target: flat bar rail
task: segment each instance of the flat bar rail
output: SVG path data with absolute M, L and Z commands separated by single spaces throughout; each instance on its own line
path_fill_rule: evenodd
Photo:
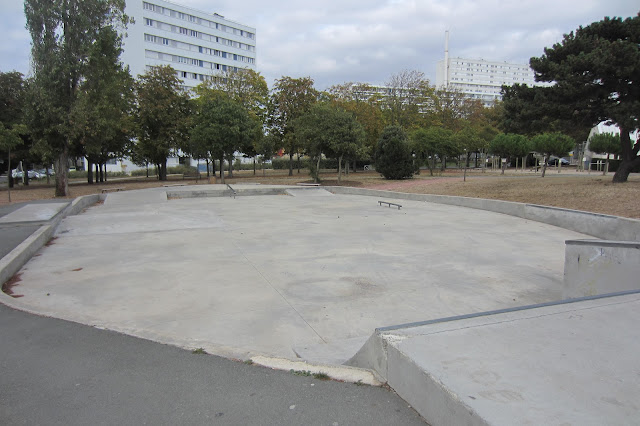
M 237 193 L 228 183 L 227 186 L 231 192 L 230 195 L 230 197 L 233 196 L 234 200 L 235 198 L 237 194 Z
M 394 206 L 398 208 L 398 210 L 400 210 L 402 206 L 402 205 L 395 203 L 379 200 L 378 202 L 381 207 L 384 204 L 388 205 L 389 209 L 392 206 Z

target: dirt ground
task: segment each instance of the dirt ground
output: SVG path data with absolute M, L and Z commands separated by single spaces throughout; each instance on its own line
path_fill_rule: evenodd
M 424 170 L 413 179 L 401 181 L 387 181 L 376 172 L 360 172 L 342 176 L 340 185 L 415 193 L 450 195 L 531 203 L 614 215 L 640 219 L 640 176 L 633 174 L 625 184 L 612 184 L 612 174 L 603 177 L 600 173 L 577 172 L 567 169 L 558 174 L 556 169 L 549 169 L 545 178 L 531 171 L 509 171 L 503 176 L 494 171 L 469 170 L 465 183 L 461 170 L 450 170 L 432 177 Z M 108 182 L 89 185 L 84 180 L 70 181 L 70 199 L 83 195 L 100 193 L 103 188 L 120 187 L 129 190 L 176 184 L 202 185 L 208 183 L 208 178 L 183 180 L 181 176 L 169 176 L 169 182 L 160 182 L 153 178 L 112 178 Z M 259 169 L 255 176 L 252 171 L 235 171 L 232 178 L 225 178 L 225 183 L 233 184 L 250 183 L 273 184 L 295 184 L 299 182 L 312 182 L 306 170 L 297 171 L 289 178 L 287 170 L 267 170 L 265 178 Z M 54 198 L 53 182 L 48 185 L 44 182 L 31 182 L 30 186 L 19 185 L 11 190 L 12 203 Z M 321 173 L 322 185 L 338 185 L 337 173 L 328 170 Z M 8 195 L 5 182 L 0 193 L 0 205 L 8 204 Z M 217 183 L 222 183 L 218 176 Z

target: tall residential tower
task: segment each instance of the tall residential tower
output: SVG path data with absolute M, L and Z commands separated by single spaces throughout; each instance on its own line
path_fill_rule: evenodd
M 527 84 L 529 87 L 544 84 L 535 82 L 533 70 L 526 64 L 521 64 L 454 57 L 450 58 L 448 45 L 449 35 L 447 30 L 445 37 L 445 59 L 437 62 L 436 79 L 436 87 L 443 88 L 460 92 L 472 99 L 478 99 L 488 106 L 496 100 L 501 99 L 501 85 Z
M 256 69 L 256 32 L 254 28 L 227 19 L 216 13 L 210 14 L 163 0 L 126 0 L 126 13 L 136 21 L 129 25 L 124 43 L 124 51 L 121 57 L 123 62 L 128 65 L 134 77 L 145 72 L 150 66 L 169 65 L 175 68 L 179 78 L 183 81 L 184 88 L 190 90 L 216 73 L 244 68 Z

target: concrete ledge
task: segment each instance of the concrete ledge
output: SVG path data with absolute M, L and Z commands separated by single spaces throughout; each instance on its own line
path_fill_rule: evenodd
M 0 283 L 4 284 L 7 281 L 22 268 L 40 248 L 50 240 L 55 231 L 55 226 L 51 225 L 43 225 L 30 236 L 0 260 Z
M 640 242 L 603 241 L 597 240 L 567 240 L 565 248 L 565 260 L 563 292 L 564 299 L 605 294 L 615 292 L 634 290 L 640 290 Z
M 4 284 L 26 264 L 36 252 L 46 244 L 54 235 L 57 227 L 65 216 L 77 214 L 87 207 L 92 205 L 104 198 L 96 194 L 76 198 L 66 207 L 51 219 L 50 223 L 42 226 L 30 236 L 0 260 L 0 283 Z
M 228 197 L 233 195 L 232 191 L 228 189 L 209 189 L 207 190 L 179 190 L 167 191 L 167 198 L 176 199 L 196 198 L 217 197 Z M 286 190 L 290 187 L 283 187 L 281 188 L 271 188 L 267 187 L 265 188 L 259 187 L 248 189 L 235 189 L 236 196 L 276 195 L 286 195 Z M 311 190 L 318 188 L 307 188 Z
M 553 207 L 497 200 L 426 194 L 416 194 L 348 187 L 323 187 L 336 194 L 360 195 L 430 202 L 491 211 L 549 224 L 607 240 L 640 241 L 640 220 Z

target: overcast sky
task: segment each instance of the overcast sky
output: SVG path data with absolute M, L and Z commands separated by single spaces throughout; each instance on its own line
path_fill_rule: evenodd
M 285 75 L 296 77 L 310 76 L 315 80 L 317 89 L 325 89 L 332 85 L 352 81 L 382 84 L 393 74 L 405 69 L 422 71 L 435 84 L 436 62 L 444 57 L 445 29 L 450 31 L 450 56 L 522 63 L 528 63 L 530 57 L 542 55 L 544 48 L 562 40 L 562 35 L 606 16 L 634 17 L 639 11 L 637 0 L 534 0 L 325 0 L 321 2 L 282 0 L 275 2 L 252 0 L 181 0 L 175 2 L 210 13 L 219 13 L 227 18 L 256 28 L 257 54 L 257 69 L 265 76 L 270 88 L 275 79 Z M 0 0 L 0 23 L 3 35 L 0 47 L 0 72 L 16 70 L 28 75 L 29 65 L 30 36 L 26 30 L 22 0 Z

